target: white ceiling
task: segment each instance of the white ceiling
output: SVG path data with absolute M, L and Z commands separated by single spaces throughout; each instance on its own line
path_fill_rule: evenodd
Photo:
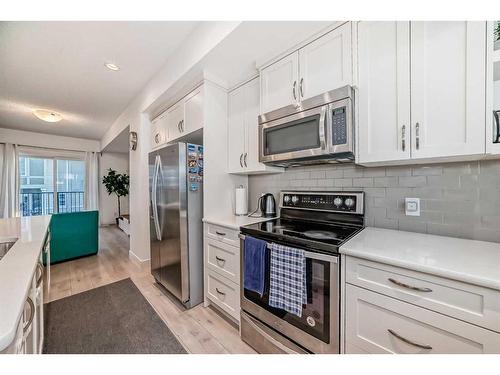
M 198 22 L 170 22 L 0 22 L 0 127 L 93 139 L 100 139 L 112 123 L 193 30 Z M 38 108 L 50 109 L 61 113 L 65 119 L 58 123 L 46 123 L 33 116 L 32 111 Z M 103 67 L 109 60 L 122 68 L 116 72 Z

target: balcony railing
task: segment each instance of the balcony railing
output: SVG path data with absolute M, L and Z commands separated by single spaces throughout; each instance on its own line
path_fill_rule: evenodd
M 61 213 L 72 212 L 76 212 L 84 210 L 84 192 L 57 192 L 57 210 L 55 209 L 54 192 L 31 192 L 27 193 L 20 193 L 20 211 L 22 216 L 32 216 L 52 214 L 56 212 Z

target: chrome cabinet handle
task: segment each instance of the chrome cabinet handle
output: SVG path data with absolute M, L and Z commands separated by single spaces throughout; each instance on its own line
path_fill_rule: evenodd
M 405 138 L 406 134 L 406 127 L 404 124 L 401 129 L 401 141 L 402 151 L 405 151 L 406 149 L 406 142 Z
M 39 288 L 42 282 L 43 278 L 44 270 L 43 265 L 39 262 L 37 265 L 37 269 L 40 273 L 38 278 L 37 279 L 36 284 L 36 288 Z
M 215 256 L 216 260 L 220 262 L 225 262 L 226 260 L 217 256 Z
M 302 77 L 300 80 L 299 87 L 299 91 L 302 98 L 304 97 L 303 87 L 303 83 L 304 79 Z
M 181 132 L 184 132 L 184 120 L 181 120 L 180 124 L 181 128 Z
M 240 153 L 240 161 L 239 159 L 240 163 L 241 168 L 243 168 L 243 164 L 242 160 L 243 156 L 243 152 L 241 155 Z
M 221 291 L 216 287 L 216 290 L 218 294 L 222 295 L 226 295 L 227 294 Z
M 243 160 L 244 162 L 245 167 L 248 167 L 247 162 L 247 153 L 245 153 L 244 156 Z
M 394 331 L 390 329 L 386 330 L 392 335 L 402 341 L 413 346 L 423 349 L 430 350 L 432 349 L 432 346 L 429 345 L 416 343 L 410 340 L 405 338 L 398 334 Z
M 223 236 L 227 235 L 225 234 L 227 233 L 216 231 L 216 234 Z
M 297 81 L 294 81 L 292 91 L 294 100 L 296 101 L 297 99 L 296 93 L 296 89 Z
M 158 132 L 155 136 L 155 141 L 158 145 L 159 141 L 159 136 Z
M 415 126 L 416 143 L 416 149 L 418 150 L 420 146 L 420 139 L 419 128 L 420 126 L 418 122 L 417 122 Z
M 30 315 L 28 321 L 23 328 L 23 333 L 25 334 L 28 330 L 30 327 L 33 321 L 35 312 L 35 307 L 33 302 L 31 298 L 29 297 L 28 297 L 26 302 L 29 304 L 30 310 Z
M 389 281 L 401 287 L 403 287 L 412 290 L 423 292 L 432 292 L 432 289 L 425 287 L 417 287 L 406 284 L 396 280 L 392 278 L 388 278 L 388 282 Z
M 177 127 L 180 134 L 181 131 L 181 122 L 179 120 Z

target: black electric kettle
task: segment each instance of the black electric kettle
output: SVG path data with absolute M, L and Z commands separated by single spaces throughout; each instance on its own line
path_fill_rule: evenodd
M 276 215 L 276 203 L 273 194 L 269 193 L 265 193 L 267 194 L 263 194 L 259 199 L 260 201 L 260 205 L 261 215 L 263 217 L 275 217 Z

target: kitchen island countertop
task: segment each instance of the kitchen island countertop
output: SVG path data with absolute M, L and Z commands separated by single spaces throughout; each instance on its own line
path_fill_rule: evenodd
M 46 236 L 51 217 L 50 215 L 29 217 L 0 219 L 0 242 L 16 242 L 0 261 L 0 352 L 8 347 L 15 337 L 17 325 L 25 304 L 26 299 L 30 289 L 32 280 Z

